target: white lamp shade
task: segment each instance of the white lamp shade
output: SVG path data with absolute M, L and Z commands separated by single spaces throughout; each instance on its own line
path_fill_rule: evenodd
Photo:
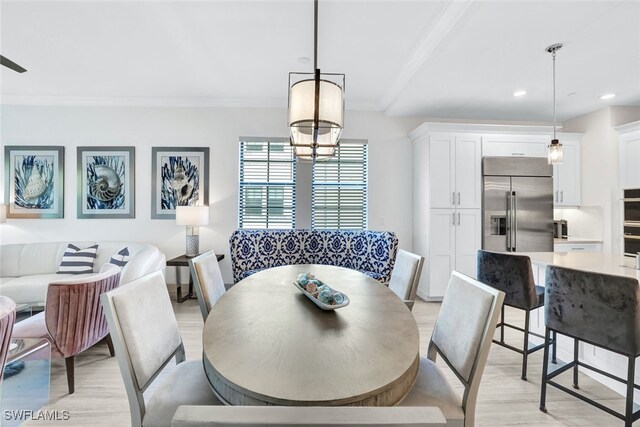
M 290 91 L 289 122 L 290 126 L 305 124 L 312 124 L 314 119 L 315 99 L 315 79 L 306 79 L 293 84 Z M 320 80 L 319 122 L 325 125 L 343 127 L 343 97 L 342 88 L 336 83 L 326 80 Z
M 193 226 L 198 226 L 205 225 L 209 224 L 209 206 L 178 206 L 176 209 L 176 225 Z
M 0 223 L 6 223 L 6 217 L 7 205 L 4 204 L 0 204 Z

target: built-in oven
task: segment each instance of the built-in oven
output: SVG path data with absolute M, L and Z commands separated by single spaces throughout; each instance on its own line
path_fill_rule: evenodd
M 624 242 L 624 249 L 625 255 L 629 255 L 634 256 L 640 252 L 640 189 L 626 189 L 624 192 L 624 222 L 623 226 Z

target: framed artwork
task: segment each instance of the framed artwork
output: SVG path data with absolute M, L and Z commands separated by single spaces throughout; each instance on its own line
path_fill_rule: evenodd
M 64 218 L 64 146 L 5 146 L 5 201 L 8 205 L 7 218 Z
M 209 147 L 152 147 L 152 161 L 151 218 L 156 219 L 175 219 L 175 211 L 177 206 L 202 206 L 208 204 L 209 182 Z
M 135 169 L 135 147 L 77 147 L 78 173 L 77 218 L 135 218 Z

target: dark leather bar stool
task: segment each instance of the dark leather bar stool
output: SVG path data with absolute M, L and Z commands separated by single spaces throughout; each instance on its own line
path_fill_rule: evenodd
M 480 250 L 477 255 L 477 280 L 506 294 L 503 306 L 501 310 L 501 319 L 497 325 L 500 329 L 500 340 L 492 340 L 497 344 L 521 354 L 523 358 L 521 379 L 527 381 L 527 367 L 528 355 L 543 348 L 544 344 L 537 345 L 529 348 L 529 334 L 544 339 L 542 335 L 529 331 L 530 319 L 530 312 L 544 305 L 544 288 L 535 285 L 530 258 L 526 256 L 520 255 L 499 253 Z M 525 311 L 525 323 L 523 328 L 506 323 L 504 319 L 504 309 L 505 305 Z M 505 326 L 524 333 L 523 348 L 517 348 L 504 342 L 504 330 Z M 556 362 L 555 334 L 554 333 L 552 362 Z
M 631 426 L 640 416 L 640 410 L 633 412 L 634 389 L 640 389 L 634 382 L 636 357 L 640 356 L 640 290 L 638 280 L 634 278 L 601 274 L 553 266 L 548 266 L 546 270 L 545 291 L 546 302 L 545 311 L 545 335 L 547 344 L 551 332 L 568 336 L 574 339 L 574 360 L 550 373 L 547 367 L 549 348 L 545 345 L 541 390 L 540 410 L 546 413 L 546 385 L 551 385 L 606 412 L 624 421 L 626 426 Z M 557 383 L 552 379 L 573 367 L 573 388 L 578 389 L 578 367 L 587 368 L 607 377 L 626 384 L 626 401 L 624 414 L 619 413 L 571 389 Z M 588 343 L 622 355 L 628 358 L 628 370 L 626 379 L 615 376 L 578 360 L 579 341 Z

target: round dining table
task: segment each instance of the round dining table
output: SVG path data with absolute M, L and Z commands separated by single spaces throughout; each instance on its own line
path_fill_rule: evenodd
M 360 272 L 346 268 L 324 265 L 291 265 L 267 269 L 249 276 L 229 289 L 210 311 L 203 332 L 203 362 L 206 374 L 214 391 L 228 405 L 338 406 L 347 405 L 374 406 L 392 406 L 401 401 L 414 385 L 419 366 L 419 332 L 415 319 L 402 300 L 384 285 Z M 308 273 L 349 297 L 350 304 L 335 310 L 325 311 L 317 306 L 294 285 L 299 273 Z

